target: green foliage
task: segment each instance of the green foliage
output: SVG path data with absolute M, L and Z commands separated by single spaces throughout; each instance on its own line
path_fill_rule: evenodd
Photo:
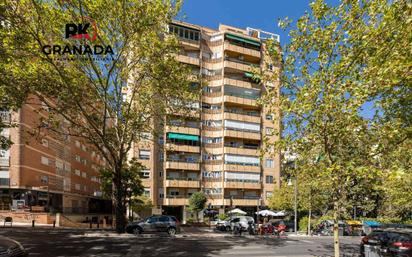
M 100 172 L 101 183 L 103 194 L 110 198 L 114 197 L 119 191 L 122 196 L 122 201 L 124 202 L 128 199 L 133 199 L 139 197 L 143 192 L 143 186 L 141 180 L 141 171 L 143 167 L 134 157 L 128 163 L 123 166 L 121 174 L 121 181 L 122 187 L 113 187 L 114 174 L 111 170 L 107 169 L 102 169 Z
M 230 217 L 225 213 L 220 213 L 222 214 L 218 214 L 217 217 L 219 220 L 226 220 Z
M 297 20 L 296 26 L 288 33 L 291 37 L 290 43 L 284 47 L 282 74 L 278 72 L 261 74 L 264 82 L 274 85 L 280 82 L 282 89 L 268 88 L 268 92 L 262 101 L 263 105 L 283 120 L 282 130 L 286 132 L 279 142 L 267 143 L 268 152 L 273 146 L 277 150 L 290 152 L 297 155 L 296 165 L 299 169 L 294 172 L 304 173 L 304 177 L 310 181 L 307 185 L 308 196 L 319 196 L 320 192 L 326 194 L 332 204 L 334 221 L 344 217 L 354 205 L 367 212 L 376 209 L 390 210 L 396 203 L 395 215 L 406 215 L 409 201 L 412 184 L 405 173 L 410 173 L 411 169 L 402 169 L 406 184 L 390 175 L 399 170 L 398 165 L 409 166 L 401 154 L 392 154 L 400 145 L 409 157 L 412 148 L 404 146 L 410 144 L 411 137 L 412 97 L 411 90 L 410 61 L 412 57 L 410 4 L 407 0 L 391 1 L 382 0 L 366 1 L 342 1 L 338 6 L 330 6 L 322 0 L 316 0 L 310 4 L 310 11 Z M 372 117 L 363 115 L 363 109 L 367 103 L 372 103 L 378 111 Z M 272 63 L 279 64 L 280 51 L 269 51 Z M 383 205 L 379 203 L 380 192 L 390 192 Z M 339 245 L 335 243 L 335 256 L 339 256 Z M 288 22 L 280 22 L 285 28 Z M 273 48 L 270 42 L 268 49 Z M 280 134 L 281 130 L 273 133 Z M 407 197 L 401 196 L 403 192 Z
M 132 196 L 132 209 L 133 211 L 138 213 L 144 211 L 148 211 L 152 209 L 153 208 L 153 204 L 151 200 L 148 196 L 143 195 L 139 195 L 137 196 Z
M 179 50 L 179 44 L 175 37 L 167 34 L 167 25 L 180 9 L 180 1 L 145 1 L 133 0 L 126 3 L 121 1 L 21 1 L 5 0 L 0 3 L 2 24 L 7 24 L 6 29 L 0 30 L 1 48 L 0 69 L 0 97 L 9 96 L 9 92 L 16 90 L 16 98 L 21 99 L 28 92 L 41 101 L 49 108 L 49 116 L 44 120 L 50 125 L 46 128 L 39 126 L 39 130 L 44 129 L 66 136 L 78 137 L 90 144 L 105 159 L 106 167 L 104 177 L 112 179 L 116 209 L 116 228 L 123 233 L 125 224 L 125 198 L 126 186 L 122 184 L 125 180 L 124 169 L 134 142 L 139 141 L 142 132 L 158 131 L 159 123 L 168 112 L 182 111 L 188 102 L 193 101 L 195 94 L 190 86 L 190 68 L 177 61 L 175 57 Z M 79 58 L 72 54 L 46 54 L 41 50 L 44 45 L 75 45 L 85 47 L 99 45 L 112 47 L 113 53 L 106 56 L 97 56 L 87 53 Z M 77 40 L 64 37 L 64 29 L 67 23 L 83 23 L 90 18 L 96 23 L 98 33 L 95 41 L 91 42 L 86 39 Z M 97 57 L 105 57 L 104 61 Z
M 302 217 L 299 221 L 298 228 L 299 226 L 299 231 L 307 233 L 307 231 L 309 220 L 307 216 Z
M 192 194 L 189 199 L 189 209 L 192 211 L 196 212 L 196 213 L 203 210 L 207 201 L 207 199 L 204 193 L 200 191 Z

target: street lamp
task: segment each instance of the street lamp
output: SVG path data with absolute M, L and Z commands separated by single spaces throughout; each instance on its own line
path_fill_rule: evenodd
M 294 185 L 294 226 L 295 234 L 297 235 L 298 231 L 297 233 L 297 177 L 295 177 L 295 183 L 292 183 L 292 179 L 288 179 L 288 184 L 286 185 L 290 186 Z

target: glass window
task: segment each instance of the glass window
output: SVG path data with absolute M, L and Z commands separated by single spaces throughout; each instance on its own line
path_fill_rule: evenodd
M 144 159 L 149 160 L 150 158 L 150 150 L 140 150 L 139 153 L 139 159 Z
M 266 159 L 265 164 L 266 167 L 269 168 L 273 168 L 274 166 L 274 160 L 272 159 Z
M 158 218 L 156 217 L 149 217 L 146 221 L 146 222 L 151 223 L 153 223 L 158 221 Z
M 273 128 L 271 128 L 267 127 L 266 130 L 266 135 L 271 135 L 273 131 Z
M 160 222 L 169 222 L 169 218 L 166 216 L 161 216 L 159 219 Z
M 266 116 L 266 120 L 273 120 L 273 115 L 271 114 L 267 114 Z
M 269 184 L 273 184 L 273 176 L 269 175 L 270 176 L 266 176 L 266 183 Z
M 271 197 L 272 197 L 273 193 L 272 191 L 267 191 L 266 193 L 266 197 L 267 199 Z

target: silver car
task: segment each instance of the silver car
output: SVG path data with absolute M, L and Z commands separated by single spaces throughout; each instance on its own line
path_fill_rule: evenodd
M 130 223 L 126 227 L 126 232 L 128 233 L 139 234 L 147 232 L 166 232 L 170 235 L 174 235 L 180 231 L 180 223 L 176 217 L 167 215 L 158 215 L 152 216 L 144 220 Z

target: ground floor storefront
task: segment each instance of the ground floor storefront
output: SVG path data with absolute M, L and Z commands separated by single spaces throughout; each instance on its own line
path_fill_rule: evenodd
M 66 193 L 57 192 L 45 190 L 21 189 L 6 188 L 0 188 L 0 210 L 41 212 L 50 213 L 84 214 L 89 213 L 112 213 L 112 204 L 110 200 Z

